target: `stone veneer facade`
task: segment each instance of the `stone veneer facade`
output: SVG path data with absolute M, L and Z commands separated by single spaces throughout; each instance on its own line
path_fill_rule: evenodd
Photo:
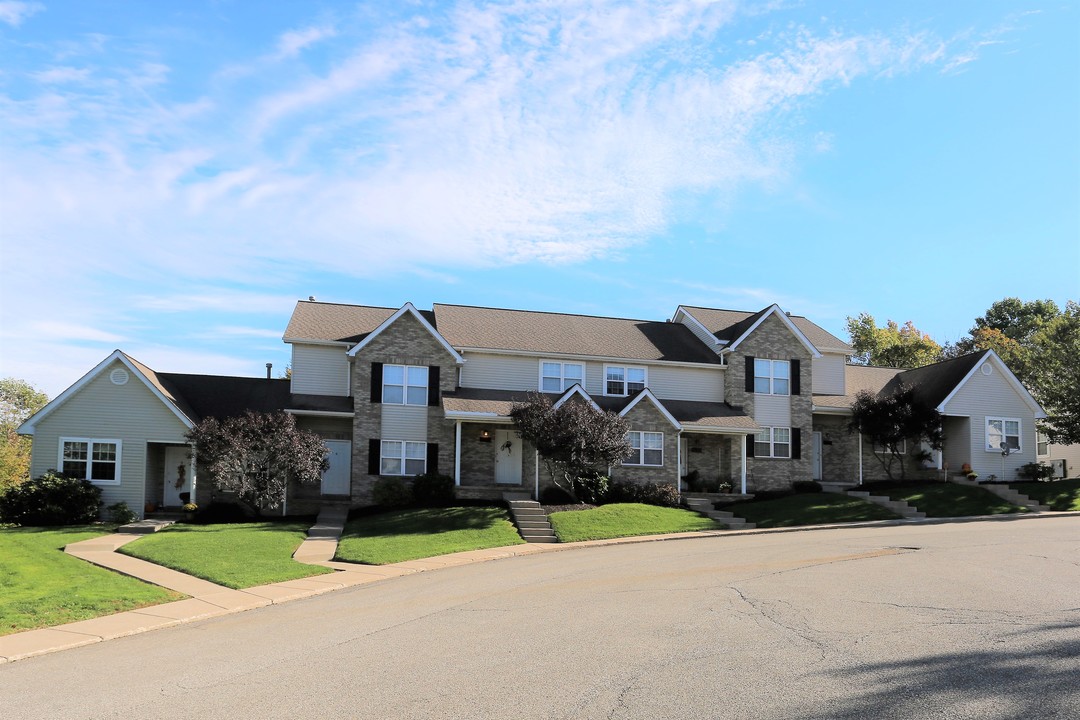
M 749 356 L 766 359 L 785 360 L 798 359 L 800 363 L 800 395 L 790 395 L 791 428 L 800 428 L 800 459 L 747 458 L 747 487 L 749 492 L 789 488 L 794 481 L 812 479 L 812 386 L 811 377 L 812 355 L 784 323 L 772 314 L 733 352 L 727 355 L 726 399 L 729 404 L 741 408 L 748 416 L 755 417 L 755 394 L 745 391 L 745 358 Z
M 653 482 L 676 485 L 679 478 L 678 455 L 678 436 L 675 428 L 647 397 L 638 402 L 625 416 L 633 431 L 659 432 L 664 434 L 662 466 L 617 465 L 611 468 L 611 480 L 641 483 Z

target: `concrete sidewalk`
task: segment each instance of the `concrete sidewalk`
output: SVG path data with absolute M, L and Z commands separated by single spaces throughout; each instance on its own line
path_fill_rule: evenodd
M 415 573 L 499 559 L 582 548 L 633 543 L 865 527 L 881 527 L 981 521 L 1019 521 L 1080 515 L 1076 512 L 983 516 L 967 518 L 893 520 L 769 529 L 706 531 L 554 544 L 529 544 L 463 552 L 381 566 L 369 566 L 332 561 L 347 516 L 344 509 L 330 508 L 323 511 L 294 555 L 296 561 L 332 568 L 336 573 L 235 590 L 115 552 L 120 547 L 141 537 L 128 534 L 113 534 L 67 545 L 65 553 L 127 575 L 191 596 L 187 599 L 43 629 L 33 630 L 0 637 L 0 664 L 170 626 L 309 597 L 335 590 Z

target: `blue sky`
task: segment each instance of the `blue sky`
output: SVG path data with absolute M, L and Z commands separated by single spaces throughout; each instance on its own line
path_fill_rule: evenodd
M 289 356 L 280 338 L 297 298 L 389 306 L 444 302 L 664 320 L 680 303 L 753 310 L 777 303 L 843 337 L 844 318 L 867 310 L 880 320 L 912 321 L 940 342 L 957 340 L 997 298 L 1080 299 L 1080 7 L 1062 0 L 917 2 L 556 2 L 461 3 L 0 1 L 0 376 L 20 376 L 54 396 L 117 347 L 162 371 L 260 375 L 268 361 L 280 372 Z

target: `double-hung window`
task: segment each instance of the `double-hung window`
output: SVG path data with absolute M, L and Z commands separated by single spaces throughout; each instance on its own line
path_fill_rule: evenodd
M 786 360 L 773 360 L 757 358 L 754 361 L 754 391 L 759 394 L 790 395 L 790 362 Z
M 605 369 L 605 396 L 626 396 L 639 392 L 645 388 L 647 383 L 647 373 L 646 368 L 642 367 L 606 365 Z
M 397 404 L 427 406 L 428 402 L 428 388 L 429 368 L 422 366 L 388 365 L 383 365 L 382 374 L 383 385 L 382 390 L 382 402 L 386 404 Z
M 380 474 L 394 476 L 412 476 L 424 474 L 426 470 L 427 444 L 422 442 L 382 440 L 381 445 Z
M 1002 442 L 1011 451 L 1021 451 L 1022 447 L 1021 438 L 1021 420 L 1018 418 L 986 417 L 986 451 L 1002 451 Z
M 629 431 L 627 437 L 632 449 L 622 464 L 626 465 L 663 466 L 663 447 L 664 437 L 663 433 L 655 432 Z
M 121 441 L 84 438 L 61 438 L 59 464 L 62 474 L 69 477 L 85 479 L 98 484 L 115 485 L 120 484 L 120 471 Z
M 782 427 L 766 427 L 756 434 L 754 440 L 754 456 L 758 458 L 791 458 L 791 450 L 790 428 Z
M 576 384 L 583 386 L 583 365 L 579 363 L 569 363 L 549 361 L 541 361 L 541 377 L 540 388 L 541 392 L 559 393 L 564 391 Z
M 1049 454 L 1049 447 L 1048 449 L 1049 442 L 1048 437 L 1045 433 L 1037 432 L 1037 456 L 1044 456 Z

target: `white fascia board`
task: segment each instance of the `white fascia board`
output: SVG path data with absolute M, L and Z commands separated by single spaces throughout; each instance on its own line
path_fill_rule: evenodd
M 283 411 L 287 414 L 298 416 L 336 417 L 341 418 L 352 418 L 356 415 L 352 412 L 336 411 L 297 410 L 293 409 L 286 409 Z
M 750 335 L 771 315 L 777 315 L 781 320 L 811 354 L 815 358 L 819 358 L 823 355 L 798 328 L 778 305 L 773 304 L 759 319 L 728 347 L 729 350 L 733 350 Z
M 303 344 L 329 346 L 343 346 L 347 348 L 352 346 L 353 342 L 343 341 L 336 341 L 321 339 L 315 339 L 295 338 L 283 337 L 282 341 L 287 344 Z
M 443 416 L 449 420 L 458 420 L 466 422 L 482 422 L 492 424 L 513 424 L 513 419 L 508 416 L 499 414 L 494 412 L 468 411 L 447 411 Z
M 141 372 L 127 357 L 121 350 L 116 349 L 106 358 L 36 413 L 19 426 L 17 433 L 24 435 L 33 435 L 36 424 L 63 404 L 104 371 L 109 365 L 118 360 L 136 377 L 178 417 L 184 425 L 190 429 L 194 427 L 194 423 Z
M 715 333 L 712 332 L 693 316 L 690 312 L 680 305 L 677 309 L 672 319 L 672 322 L 677 322 L 680 315 L 689 319 L 693 325 L 697 327 L 711 339 L 712 345 L 716 346 L 721 344 L 721 341 L 715 337 Z
M 684 361 L 653 360 L 629 357 L 602 356 L 525 350 L 501 349 L 464 346 L 459 349 L 464 353 L 470 352 L 484 354 L 515 356 L 525 356 L 542 360 L 575 360 L 597 362 L 606 362 L 641 365 L 658 365 L 678 367 L 691 367 L 701 369 L 708 369 L 727 370 L 726 366 L 718 363 L 704 363 Z
M 410 313 L 443 347 L 455 360 L 458 365 L 464 364 L 465 360 L 457 350 L 450 345 L 447 341 L 416 309 L 409 301 L 383 322 L 365 338 L 346 353 L 351 357 L 355 355 L 383 331 L 406 313 Z
M 676 430 L 682 430 L 682 425 L 670 413 L 658 398 L 647 388 L 646 388 L 635 396 L 631 402 L 627 404 L 619 414 L 621 417 L 625 417 L 642 399 L 648 398 L 651 402 L 671 424 Z
M 936 409 L 939 413 L 946 414 L 946 406 L 968 381 L 984 364 L 992 359 L 997 369 L 1032 410 L 1036 419 L 1044 419 L 1047 415 L 1041 406 L 994 351 L 990 349 L 985 352 L 984 357 L 977 363 L 972 368 L 941 403 Z
M 698 426 L 690 424 L 682 425 L 681 431 L 685 434 L 713 434 L 736 435 L 753 435 L 757 433 L 758 429 L 753 429 L 741 427 L 707 426 Z
M 822 406 L 812 405 L 812 414 L 837 415 L 850 415 L 851 411 L 850 408 L 837 407 L 833 406 Z
M 574 395 L 579 395 L 585 399 L 596 411 L 600 412 L 601 408 L 581 386 L 576 383 L 568 390 L 552 405 L 556 410 L 560 407 Z

